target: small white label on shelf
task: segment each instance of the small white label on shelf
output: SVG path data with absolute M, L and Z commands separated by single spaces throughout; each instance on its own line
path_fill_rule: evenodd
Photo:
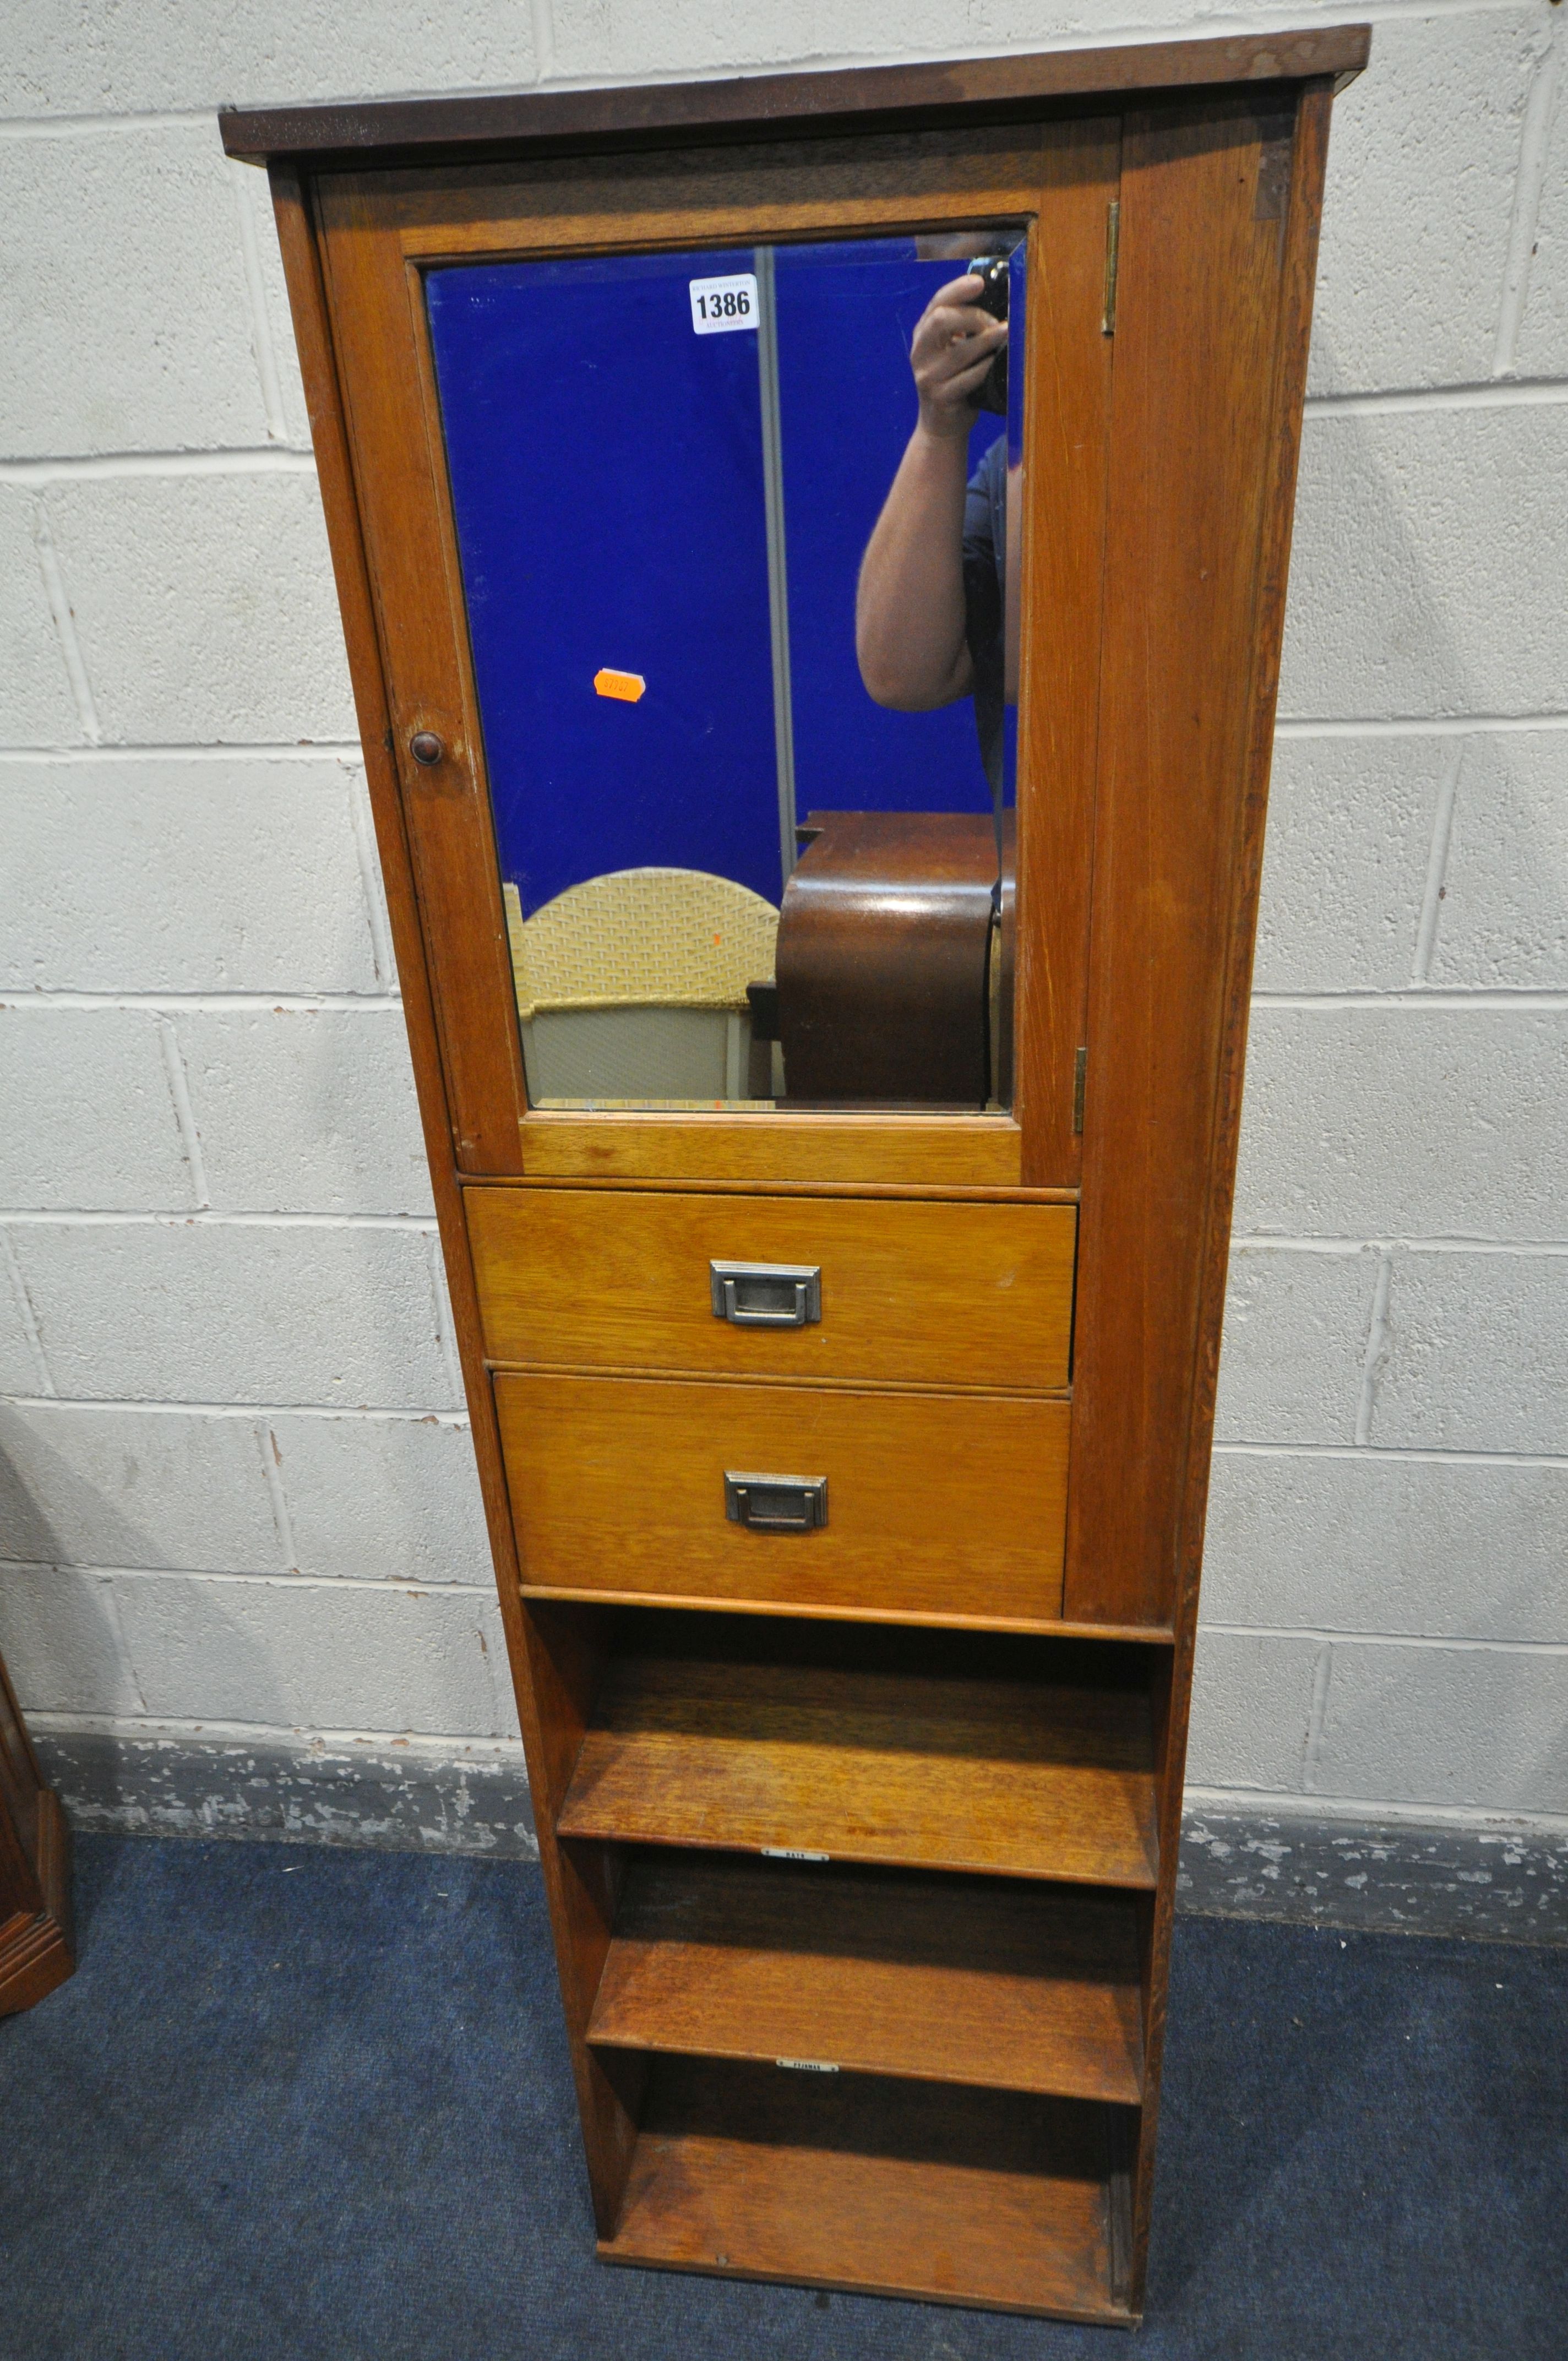
M 756 276 L 748 273 L 688 281 L 693 329 L 698 335 L 756 328 L 759 321 Z
M 828 1853 L 795 1849 L 762 1847 L 760 1850 L 762 1857 L 805 1861 L 826 1862 L 831 1858 Z
M 779 2058 L 774 2060 L 777 2067 L 784 2070 L 815 2073 L 834 2074 L 840 2070 L 836 2063 L 784 2058 Z

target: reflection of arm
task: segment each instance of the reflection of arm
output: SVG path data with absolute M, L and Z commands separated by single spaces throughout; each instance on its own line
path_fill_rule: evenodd
M 864 555 L 857 594 L 856 638 L 861 674 L 869 693 L 882 706 L 921 711 L 947 703 L 969 692 L 972 670 L 966 641 L 962 545 L 968 436 L 931 435 L 921 423 L 911 437 Z
M 861 675 L 869 694 L 881 705 L 915 711 L 941 706 L 969 692 L 973 675 L 966 635 L 963 540 L 968 443 L 979 388 L 1008 330 L 970 301 L 981 284 L 970 272 L 937 290 L 915 331 L 910 355 L 920 413 L 864 555 L 857 594 L 856 644 Z

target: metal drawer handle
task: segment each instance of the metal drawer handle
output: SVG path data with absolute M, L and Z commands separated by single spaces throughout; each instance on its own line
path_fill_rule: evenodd
M 821 1322 L 820 1267 L 710 1260 L 710 1290 L 713 1316 L 740 1327 L 796 1327 Z
M 779 1532 L 804 1532 L 825 1526 L 828 1521 L 828 1478 L 725 1471 L 724 1475 L 726 1518 L 755 1531 Z

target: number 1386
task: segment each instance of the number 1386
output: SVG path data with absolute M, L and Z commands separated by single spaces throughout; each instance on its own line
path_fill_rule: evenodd
M 747 274 L 719 279 L 689 281 L 693 329 L 701 335 L 757 326 L 757 293 L 754 275 Z

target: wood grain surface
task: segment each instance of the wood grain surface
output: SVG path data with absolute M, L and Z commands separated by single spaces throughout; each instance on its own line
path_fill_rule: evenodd
M 1168 1673 L 1155 1683 L 1159 1772 L 1158 1806 L 1162 1839 L 1173 1864 L 1179 1833 L 1198 1607 L 1249 1004 L 1255 920 L 1261 867 L 1275 708 L 1332 108 L 1332 87 L 1325 79 L 1301 90 L 1287 185 L 1280 189 L 1277 150 L 1274 160 L 1281 247 L 1279 302 L 1254 621 L 1254 669 L 1233 861 L 1232 925 L 1222 964 L 1212 1166 L 1197 1257 L 1197 1351 L 1176 1543 L 1172 1605 L 1177 1641 Z M 1146 2268 L 1154 2193 L 1154 2160 L 1175 1897 L 1173 1874 L 1163 1879 L 1151 1916 L 1145 1974 L 1149 2067 L 1147 2103 L 1140 2123 L 1133 2209 L 1131 2284 L 1141 2288 Z
M 809 810 L 805 818 L 808 834 L 783 892 L 775 953 L 779 1035 L 790 1102 L 931 1103 L 982 1108 L 992 1096 L 1007 1104 L 1011 1090 L 992 1088 L 993 1046 L 988 1029 L 988 950 L 999 871 L 997 830 L 991 813 Z M 1009 844 L 1001 872 L 1012 867 Z
M 1153 1886 L 1157 1872 L 1147 1703 L 1135 1690 L 1059 1686 L 785 1664 L 622 1656 L 609 1667 L 558 1822 L 560 1835 L 750 1850 L 802 1850 L 851 1861 L 976 1871 L 1135 1888 Z
M 71 1905 L 70 1832 L 57 1796 L 44 1784 L 5 1664 L 0 1661 L 0 2016 L 27 2010 L 72 1973 L 76 1960 Z
M 712 78 L 699 82 L 554 92 L 512 92 L 220 110 L 219 124 L 226 153 L 253 162 L 286 154 L 320 160 L 387 159 L 431 152 L 474 156 L 521 145 L 630 146 L 794 129 L 809 136 L 845 123 L 869 127 L 879 120 L 928 120 L 933 113 L 994 112 L 1116 93 L 1310 75 L 1354 76 L 1366 63 L 1369 27 L 1336 25 L 1303 30 L 1070 49 L 803 73 Z
M 1105 587 L 1105 612 L 1067 1608 L 1073 1619 L 1168 1622 L 1174 1605 L 1178 1531 L 1190 1450 L 1208 1451 L 1191 1419 L 1201 1355 L 1217 1341 L 1219 1301 L 1200 1310 L 1211 1193 L 1230 1191 L 1236 1130 L 1217 1121 L 1223 1035 L 1233 966 L 1250 963 L 1256 879 L 1237 861 L 1257 697 L 1272 698 L 1278 657 L 1278 614 L 1261 631 L 1257 607 L 1264 520 L 1277 492 L 1273 447 L 1283 244 L 1294 115 L 1283 99 L 1212 101 L 1127 117 L 1124 136 Z
M 1086 1035 L 1090 906 L 1102 642 L 1102 600 L 1113 339 L 1103 332 L 1107 221 L 1120 184 L 1121 120 L 1100 117 L 1062 126 L 1045 156 L 1045 182 L 1033 231 L 1026 317 L 1028 390 L 1025 416 L 1021 650 L 1017 729 L 1018 876 L 1014 1110 L 1025 1140 L 1025 1180 L 1076 1183 L 1081 1168 L 1081 1139 L 1075 1123 L 1075 1065 Z
M 719 1855 L 652 1851 L 631 1857 L 588 2030 L 590 2042 L 640 2049 L 772 2062 L 783 2057 L 897 2076 L 1136 2104 L 1142 2094 L 1141 1992 L 1134 1898 L 1125 1894 L 1002 1882 L 789 1864 Z
M 909 1394 L 553 1374 L 498 1376 L 494 1383 L 524 1584 L 590 1593 L 598 1587 L 690 1598 L 878 1607 L 1042 1620 L 1059 1614 L 1069 1409 L 1064 1401 L 1019 1396 Z M 728 1471 L 828 1479 L 828 1523 L 804 1533 L 754 1531 L 727 1519 L 724 1478 Z
M 465 1202 L 490 1362 L 657 1369 L 808 1379 L 1062 1389 L 1069 1381 L 1076 1217 L 1071 1206 L 684 1195 L 672 1192 L 470 1188 Z M 712 1314 L 708 1265 L 711 1259 L 819 1267 L 822 1320 L 794 1329 L 741 1329 Z
M 531 1178 L 674 1181 L 848 1182 L 1016 1188 L 1023 1170 L 1022 1134 L 1012 1118 L 997 1115 L 745 1113 L 716 1107 L 712 1112 L 659 1113 L 626 1110 L 588 1113 L 533 1109 L 521 1125 L 517 1168 Z
M 1085 2104 L 884 2081 L 664 2059 L 654 2069 L 618 2232 L 599 2247 L 604 2259 L 821 2284 L 1083 2319 L 1128 2319 L 1113 2290 L 1102 2111 Z
M 509 943 L 463 609 L 459 568 L 443 456 L 432 434 L 432 392 L 422 302 L 371 185 L 328 180 L 319 184 L 323 262 L 342 385 L 356 500 L 369 564 L 388 714 L 385 747 L 397 767 L 458 1166 L 479 1172 L 516 1170 L 518 1127 L 527 1104 Z M 427 767 L 411 759 L 411 741 L 417 733 L 433 732 L 444 748 L 440 761 Z
M 345 184 L 375 179 L 381 213 L 411 261 L 492 252 L 658 247 L 676 250 L 896 230 L 923 219 L 992 224 L 1028 217 L 1037 198 L 1042 148 L 1058 131 L 1044 121 L 933 126 L 893 132 L 824 135 L 804 152 L 795 141 L 769 138 L 618 155 L 529 153 L 496 167 L 441 167 L 344 177 Z

